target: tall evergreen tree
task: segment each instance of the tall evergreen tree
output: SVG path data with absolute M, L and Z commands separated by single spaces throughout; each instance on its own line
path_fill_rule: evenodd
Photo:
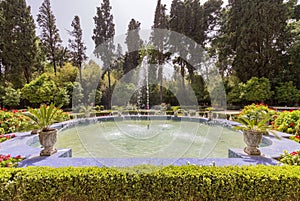
M 30 13 L 30 7 L 27 6 L 25 0 L 7 0 L 1 2 L 1 9 L 3 13 L 0 36 L 1 40 L 1 46 L 0 44 L 1 52 L 1 65 L 3 66 L 1 70 L 4 75 L 4 80 L 12 83 L 15 88 L 21 88 L 24 83 L 24 81 L 28 83 L 30 82 L 32 73 L 32 69 L 35 63 L 37 52 L 35 28 L 34 20 Z M 22 73 L 20 76 L 20 71 Z
M 55 17 L 51 9 L 51 7 L 50 0 L 44 0 L 44 1 L 39 9 L 39 13 L 37 16 L 37 21 L 41 29 L 41 40 L 45 51 L 47 55 L 47 59 L 51 62 L 52 66 L 53 64 L 55 75 L 57 71 L 57 67 L 63 59 L 61 58 L 62 56 L 65 52 L 61 44 L 62 42 L 61 37 L 60 39 L 59 31 L 55 23 L 56 21 Z
M 111 101 L 111 69 L 112 61 L 114 53 L 113 54 L 114 50 L 113 38 L 115 34 L 115 26 L 113 22 L 113 16 L 111 12 L 112 7 L 110 5 L 110 1 L 108 0 L 103 0 L 100 7 L 97 7 L 97 12 L 95 18 L 94 16 L 95 27 L 93 31 L 93 34 L 92 39 L 94 40 L 95 46 L 96 48 L 94 52 L 97 57 L 101 57 L 101 59 L 103 62 L 104 74 L 107 73 L 108 77 L 108 90 L 106 94 L 106 101 L 108 104 L 108 108 L 112 107 L 111 106 L 110 99 Z M 101 49 L 98 49 L 101 44 Z M 104 46 L 103 48 L 104 44 L 105 42 L 105 48 Z
M 73 28 L 73 30 L 68 33 L 73 37 L 73 39 L 69 39 L 69 46 L 71 53 L 70 51 L 71 56 L 71 60 L 74 66 L 78 67 L 79 71 L 80 78 L 80 82 L 82 85 L 82 66 L 83 62 L 87 59 L 85 52 L 87 48 L 86 47 L 84 44 L 82 37 L 82 30 L 80 24 L 80 20 L 79 16 L 75 16 L 73 20 L 71 25 Z
M 3 37 L 4 31 L 3 33 L 4 27 L 4 23 L 5 23 L 3 7 L 2 3 L 0 3 L 0 84 L 2 83 L 4 78 L 3 79 L 4 70 L 2 62 L 3 61 L 2 57 L 3 47 Z
M 155 9 L 154 23 L 152 27 L 153 31 L 152 32 L 151 41 L 152 43 L 157 49 L 154 56 L 158 64 L 158 72 L 157 72 L 159 83 L 160 81 L 160 101 L 162 104 L 163 100 L 163 68 L 162 64 L 164 63 L 165 59 L 164 50 L 166 43 L 166 38 L 162 35 L 160 30 L 164 29 L 168 29 L 168 17 L 166 13 L 166 6 L 165 4 L 161 4 L 161 0 L 157 1 L 156 11 Z
M 229 3 L 227 18 L 223 24 L 224 26 L 223 44 L 227 42 L 230 46 L 223 54 L 222 58 L 230 57 L 230 55 L 233 55 L 232 68 L 240 79 L 244 82 L 255 76 L 258 77 L 265 77 L 274 81 L 279 71 L 280 73 L 283 66 L 280 59 L 284 53 L 289 36 L 286 30 L 289 12 L 283 0 L 254 0 L 250 1 L 246 0 L 231 0 Z
M 131 19 L 131 20 L 128 26 L 128 30 L 125 43 L 126 43 L 128 52 L 126 53 L 124 65 L 123 69 L 124 73 L 125 74 L 131 70 L 137 67 L 139 63 L 139 50 L 143 42 L 142 41 L 139 34 L 140 28 L 140 22 L 135 20 L 136 19 Z

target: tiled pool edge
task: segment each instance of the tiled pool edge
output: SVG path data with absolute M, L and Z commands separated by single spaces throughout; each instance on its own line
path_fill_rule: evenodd
M 148 158 L 150 159 L 128 158 L 81 158 L 72 158 L 72 149 L 60 149 L 57 154 L 55 154 L 49 157 L 43 157 L 39 156 L 40 148 L 35 148 L 28 145 L 28 143 L 36 141 L 38 138 L 37 134 L 34 136 L 29 133 L 18 133 L 16 138 L 5 142 L 0 145 L 1 154 L 21 155 L 26 157 L 26 160 L 22 161 L 19 166 L 21 167 L 34 166 L 50 166 L 54 167 L 77 166 L 128 166 L 146 164 L 157 165 L 183 165 L 190 164 L 207 166 L 210 165 L 222 166 L 243 165 L 255 165 L 259 164 L 270 165 L 277 165 L 280 163 L 274 159 L 284 151 L 280 145 L 283 141 L 277 142 L 274 136 L 265 137 L 272 139 L 272 145 L 267 147 L 260 148 L 264 156 L 249 156 L 243 153 L 243 150 L 235 149 L 229 149 L 229 158 L 206 158 L 202 159 L 192 158 L 166 159 Z M 86 119 L 79 119 L 56 124 L 52 126 L 58 129 L 64 129 L 70 126 L 75 126 L 79 124 L 90 123 L 101 121 L 121 120 L 125 118 L 123 117 L 108 116 L 110 117 L 102 117 Z M 206 118 L 186 117 L 162 116 L 148 116 L 144 118 L 169 119 L 186 121 L 203 122 L 221 124 L 228 127 L 237 123 L 226 120 L 215 120 L 211 122 L 207 122 Z M 300 148 L 298 143 L 288 140 L 283 138 L 284 143 L 290 143 L 285 149 L 289 151 L 293 151 Z M 131 118 L 140 118 L 140 116 L 128 116 Z M 170 160 L 173 162 L 170 164 Z

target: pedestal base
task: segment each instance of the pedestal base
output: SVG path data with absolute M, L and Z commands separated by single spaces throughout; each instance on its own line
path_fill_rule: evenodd
M 249 155 L 254 155 L 258 156 L 262 154 L 261 153 L 260 150 L 255 147 L 245 147 L 244 150 L 244 152 L 248 154 Z
M 51 148 L 53 149 L 44 149 L 40 152 L 40 156 L 50 156 L 56 153 L 57 153 L 57 149 L 55 148 Z

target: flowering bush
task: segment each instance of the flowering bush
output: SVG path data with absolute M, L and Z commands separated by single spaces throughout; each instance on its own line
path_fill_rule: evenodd
M 289 153 L 285 150 L 283 155 L 281 155 L 282 159 L 281 157 L 280 162 L 284 163 L 285 164 L 291 165 L 300 166 L 300 150 L 292 152 L 293 153 Z
M 277 111 L 270 108 L 268 106 L 261 103 L 262 104 L 253 104 L 245 106 L 239 115 L 240 116 L 249 116 L 247 117 L 254 116 L 261 116 L 265 117 L 265 114 L 269 115 L 270 119 L 270 121 L 272 121 L 276 118 L 277 114 Z
M 298 135 L 294 135 L 296 136 L 291 136 L 290 139 L 295 141 L 299 143 L 300 143 L 300 136 Z
M 0 155 L 0 167 L 17 167 L 19 162 L 23 160 L 23 158 L 19 155 L 15 157 L 11 157 L 11 155 L 9 154 L 7 155 Z
M 6 135 L 2 134 L 0 136 L 0 143 L 12 138 L 16 137 L 16 135 L 14 134 L 10 135 Z
M 0 134 L 11 133 L 20 131 L 24 131 L 28 128 L 29 124 L 29 118 L 24 115 L 20 112 L 16 110 L 8 111 L 4 108 L 1 110 L 0 111 Z
M 274 125 L 274 129 L 286 133 L 299 135 L 300 125 L 300 110 L 296 110 L 292 111 L 287 111 L 281 112 L 275 120 Z

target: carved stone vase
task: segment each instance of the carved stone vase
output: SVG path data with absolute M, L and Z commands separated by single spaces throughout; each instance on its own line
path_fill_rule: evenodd
M 263 133 L 261 132 L 250 130 L 246 131 L 243 131 L 244 141 L 246 143 L 247 147 L 244 148 L 244 152 L 248 154 L 249 155 L 261 155 L 261 153 L 259 149 L 257 148 L 261 142 L 262 141 L 262 137 Z
M 39 134 L 39 139 L 40 143 L 43 147 L 44 149 L 40 152 L 40 156 L 50 156 L 57 152 L 57 149 L 54 148 L 54 144 L 56 143 L 57 139 L 57 130 L 55 129 L 48 131 L 40 131 Z

